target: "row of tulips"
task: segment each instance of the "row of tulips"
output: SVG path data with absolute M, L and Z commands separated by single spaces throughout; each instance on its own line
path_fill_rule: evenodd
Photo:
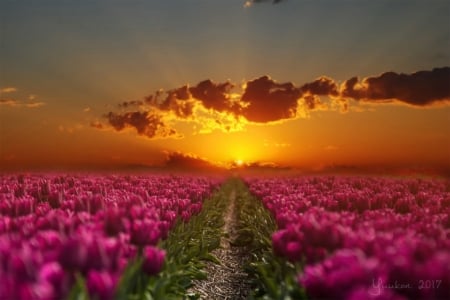
M 61 299 L 69 297 L 75 286 L 81 281 L 93 298 L 110 299 L 114 296 L 122 274 L 127 267 L 138 258 L 142 260 L 141 271 L 150 276 L 159 273 L 164 263 L 165 251 L 157 247 L 159 241 L 166 238 L 178 219 L 187 222 L 202 209 L 202 201 L 209 196 L 218 185 L 218 181 L 197 177 L 149 176 L 113 176 L 9 175 L 5 175 L 0 178 L 0 294 L 2 299 Z
M 275 254 L 297 265 L 299 270 L 297 281 L 306 291 L 308 297 L 320 299 L 450 299 L 450 181 L 435 179 L 404 179 L 337 177 L 305 177 L 285 179 L 247 179 L 250 191 L 261 199 L 264 205 L 272 214 L 277 224 L 278 229 L 272 236 L 272 245 Z

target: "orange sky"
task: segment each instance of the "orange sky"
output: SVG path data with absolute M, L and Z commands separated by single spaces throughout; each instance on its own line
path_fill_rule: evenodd
M 62 3 L 50 0 L 48 5 L 11 3 L 0 3 L 0 18 L 4 27 L 0 52 L 0 170 L 103 168 L 120 168 L 131 165 L 163 165 L 195 160 L 226 166 L 240 159 L 246 164 L 261 163 L 311 170 L 341 167 L 450 169 L 450 67 L 448 14 L 450 3 L 438 0 L 426 1 L 419 0 L 407 6 L 384 0 L 324 4 L 320 1 L 284 1 L 276 5 L 261 3 L 246 7 L 238 1 L 179 3 L 175 6 L 167 3 L 137 3 L 133 6 L 97 1 L 86 3 Z
M 450 107 L 412 108 L 402 104 L 362 105 L 353 104 L 348 112 L 320 110 L 308 112 L 308 116 L 295 118 L 267 124 L 250 123 L 244 119 L 234 132 L 227 132 L 219 128 L 206 132 L 207 128 L 200 130 L 192 128 L 202 126 L 192 121 L 175 121 L 172 125 L 182 137 L 151 138 L 138 134 L 135 128 L 129 126 L 118 132 L 103 119 L 96 117 L 102 113 L 90 111 L 82 111 L 74 116 L 82 121 L 70 125 L 64 120 L 55 120 L 51 107 L 31 108 L 9 106 L 2 108 L 3 117 L 2 122 L 2 166 L 8 169 L 22 169 L 38 167 L 119 166 L 132 164 L 153 165 L 161 165 L 171 152 L 179 152 L 195 156 L 222 165 L 226 165 L 235 160 L 242 160 L 247 163 L 254 162 L 273 162 L 279 165 L 312 168 L 319 168 L 332 165 L 361 166 L 369 165 L 382 166 L 450 166 L 450 134 L 448 124 Z M 103 121 L 101 130 L 90 126 L 90 118 Z M 15 123 L 16 119 L 23 120 L 20 124 Z

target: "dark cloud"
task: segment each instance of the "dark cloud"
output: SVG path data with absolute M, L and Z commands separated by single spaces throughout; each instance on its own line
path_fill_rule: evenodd
M 399 101 L 418 106 L 429 106 L 439 103 L 450 104 L 450 66 L 408 74 L 400 74 L 392 72 L 383 73 L 379 76 L 366 78 L 361 81 L 356 77 L 352 77 L 341 84 L 340 89 L 334 80 L 324 76 L 297 87 L 292 82 L 279 83 L 267 76 L 263 76 L 246 82 L 242 91 L 234 92 L 235 84 L 228 82 L 216 83 L 209 79 L 200 82 L 194 86 L 185 85 L 168 91 L 160 90 L 140 100 L 127 101 L 120 104 L 121 113 L 109 112 L 105 116 L 109 125 L 118 131 L 128 128 L 135 128 L 138 134 L 151 138 L 180 136 L 166 122 L 185 120 L 194 121 L 204 133 L 216 129 L 228 131 L 234 126 L 240 130 L 245 124 L 245 120 L 255 123 L 264 123 L 297 118 L 317 109 L 335 109 L 348 110 L 349 99 L 375 103 Z M 13 106 L 17 104 L 4 98 L 0 104 Z M 105 127 L 102 123 L 95 123 L 92 127 L 101 129 Z M 331 97 L 331 101 L 322 102 L 320 96 Z M 195 110 L 201 107 L 205 110 Z
M 194 101 L 188 101 L 191 97 L 189 91 L 188 86 L 183 86 L 183 87 L 169 91 L 167 92 L 167 96 L 164 101 L 160 104 L 155 106 L 160 109 L 166 111 L 170 111 L 174 112 L 176 116 L 182 118 L 187 118 L 193 115 Z M 154 99 L 158 99 L 155 96 Z
M 220 112 L 236 112 L 237 107 L 234 107 L 232 103 L 230 103 L 230 92 L 234 85 L 229 82 L 221 83 L 217 84 L 212 81 L 208 79 L 201 82 L 195 86 L 188 89 L 195 99 L 199 100 L 206 109 L 211 109 Z
M 312 82 L 304 84 L 301 88 L 302 93 L 307 93 L 313 95 L 321 95 L 336 96 L 339 94 L 337 85 L 332 79 L 325 77 L 321 77 Z
M 221 168 L 207 160 L 192 154 L 188 154 L 180 152 L 168 152 L 164 166 L 172 169 L 183 170 L 206 170 L 204 171 L 212 170 L 216 170 Z
M 138 106 L 136 107 L 143 106 L 144 104 L 144 102 L 140 100 L 134 100 L 130 101 L 125 101 L 121 103 L 118 104 L 119 109 L 120 108 L 124 108 L 133 107 Z
M 261 123 L 296 117 L 297 102 L 301 95 L 301 91 L 291 83 L 277 83 L 267 76 L 263 76 L 254 80 L 248 81 L 243 96 L 242 94 L 241 102 L 245 104 L 241 114 L 248 120 Z
M 353 98 L 358 100 L 362 98 L 362 93 L 359 93 L 361 92 L 355 90 L 355 86 L 359 81 L 358 77 L 352 77 L 344 82 L 342 85 L 343 89 L 342 87 L 341 95 L 345 97 L 348 97 Z
M 319 97 L 315 95 L 306 95 L 302 97 L 303 102 L 308 110 L 313 110 L 315 109 L 322 104 Z
M 146 96 L 144 100 L 139 102 L 134 101 L 130 102 L 123 102 L 129 104 L 143 104 L 144 102 L 151 107 L 167 112 L 172 112 L 178 117 L 183 119 L 192 117 L 196 101 L 197 102 L 207 109 L 219 112 L 228 112 L 233 113 L 237 112 L 238 107 L 230 101 L 230 92 L 234 85 L 229 82 L 219 83 L 215 83 L 211 80 L 207 79 L 192 87 L 186 85 L 166 92 L 158 91 L 154 94 Z
M 421 71 L 410 74 L 388 72 L 384 73 L 377 77 L 369 77 L 360 82 L 356 76 L 343 83 L 342 96 L 364 101 L 377 102 L 389 102 L 395 100 L 418 106 L 423 106 L 430 105 L 439 101 L 450 101 L 450 67 L 445 67 L 441 68 L 436 68 L 430 71 Z
M 167 127 L 162 121 L 160 116 L 152 114 L 145 112 L 136 111 L 134 112 L 127 112 L 122 114 L 118 113 L 110 112 L 104 116 L 107 118 L 109 124 L 117 131 L 121 131 L 126 128 L 133 128 L 137 130 L 138 134 L 146 136 L 150 138 L 161 137 L 165 137 L 176 136 L 177 134 L 175 130 Z
M 186 100 L 190 99 L 191 95 L 190 97 L 189 87 L 186 85 L 184 86 L 182 86 L 182 87 L 172 91 L 176 98 L 182 100 Z

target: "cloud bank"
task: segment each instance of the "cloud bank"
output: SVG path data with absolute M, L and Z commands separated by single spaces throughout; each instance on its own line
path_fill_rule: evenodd
M 450 67 L 443 67 L 427 71 L 420 71 L 410 74 L 387 72 L 380 75 L 360 79 L 356 76 L 339 83 L 328 77 L 322 76 L 310 82 L 299 85 L 289 82 L 280 83 L 266 75 L 246 81 L 241 85 L 229 82 L 215 82 L 210 79 L 204 80 L 193 86 L 185 85 L 165 92 L 160 90 L 139 100 L 125 101 L 118 105 L 118 111 L 111 111 L 103 115 L 107 124 L 95 122 L 90 126 L 101 129 L 109 127 L 119 132 L 132 127 L 138 134 L 150 138 L 173 138 L 182 136 L 175 128 L 177 123 L 184 122 L 196 128 L 194 133 L 210 132 L 211 130 L 236 131 L 242 130 L 246 124 L 264 124 L 300 118 L 315 110 L 335 110 L 339 108 L 348 108 L 349 100 L 353 100 L 352 106 L 367 103 L 401 103 L 419 108 L 446 105 L 450 104 Z
M 450 95 L 450 67 L 436 68 L 430 71 L 421 71 L 410 74 L 399 74 L 392 72 L 387 72 L 375 77 L 369 77 L 360 81 L 356 76 L 348 80 L 343 84 L 342 96 L 358 100 L 370 102 L 389 102 L 398 101 L 417 106 L 424 106 L 431 105 L 438 102 L 449 101 Z

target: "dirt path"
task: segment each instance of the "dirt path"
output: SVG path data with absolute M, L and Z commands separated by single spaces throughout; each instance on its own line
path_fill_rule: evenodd
M 230 299 L 228 300 L 246 299 L 250 288 L 250 284 L 246 274 L 243 269 L 244 264 L 249 260 L 249 253 L 245 251 L 245 247 L 237 247 L 232 245 L 231 242 L 236 239 L 238 222 L 235 209 L 236 191 L 234 188 L 230 194 L 228 210 L 224 214 L 224 224 L 223 229 L 224 235 L 221 239 L 221 247 L 211 252 L 221 261 L 220 265 L 215 263 L 207 262 L 205 270 L 208 276 L 206 280 L 194 280 L 194 286 L 187 292 L 192 293 L 198 293 L 201 299 Z

